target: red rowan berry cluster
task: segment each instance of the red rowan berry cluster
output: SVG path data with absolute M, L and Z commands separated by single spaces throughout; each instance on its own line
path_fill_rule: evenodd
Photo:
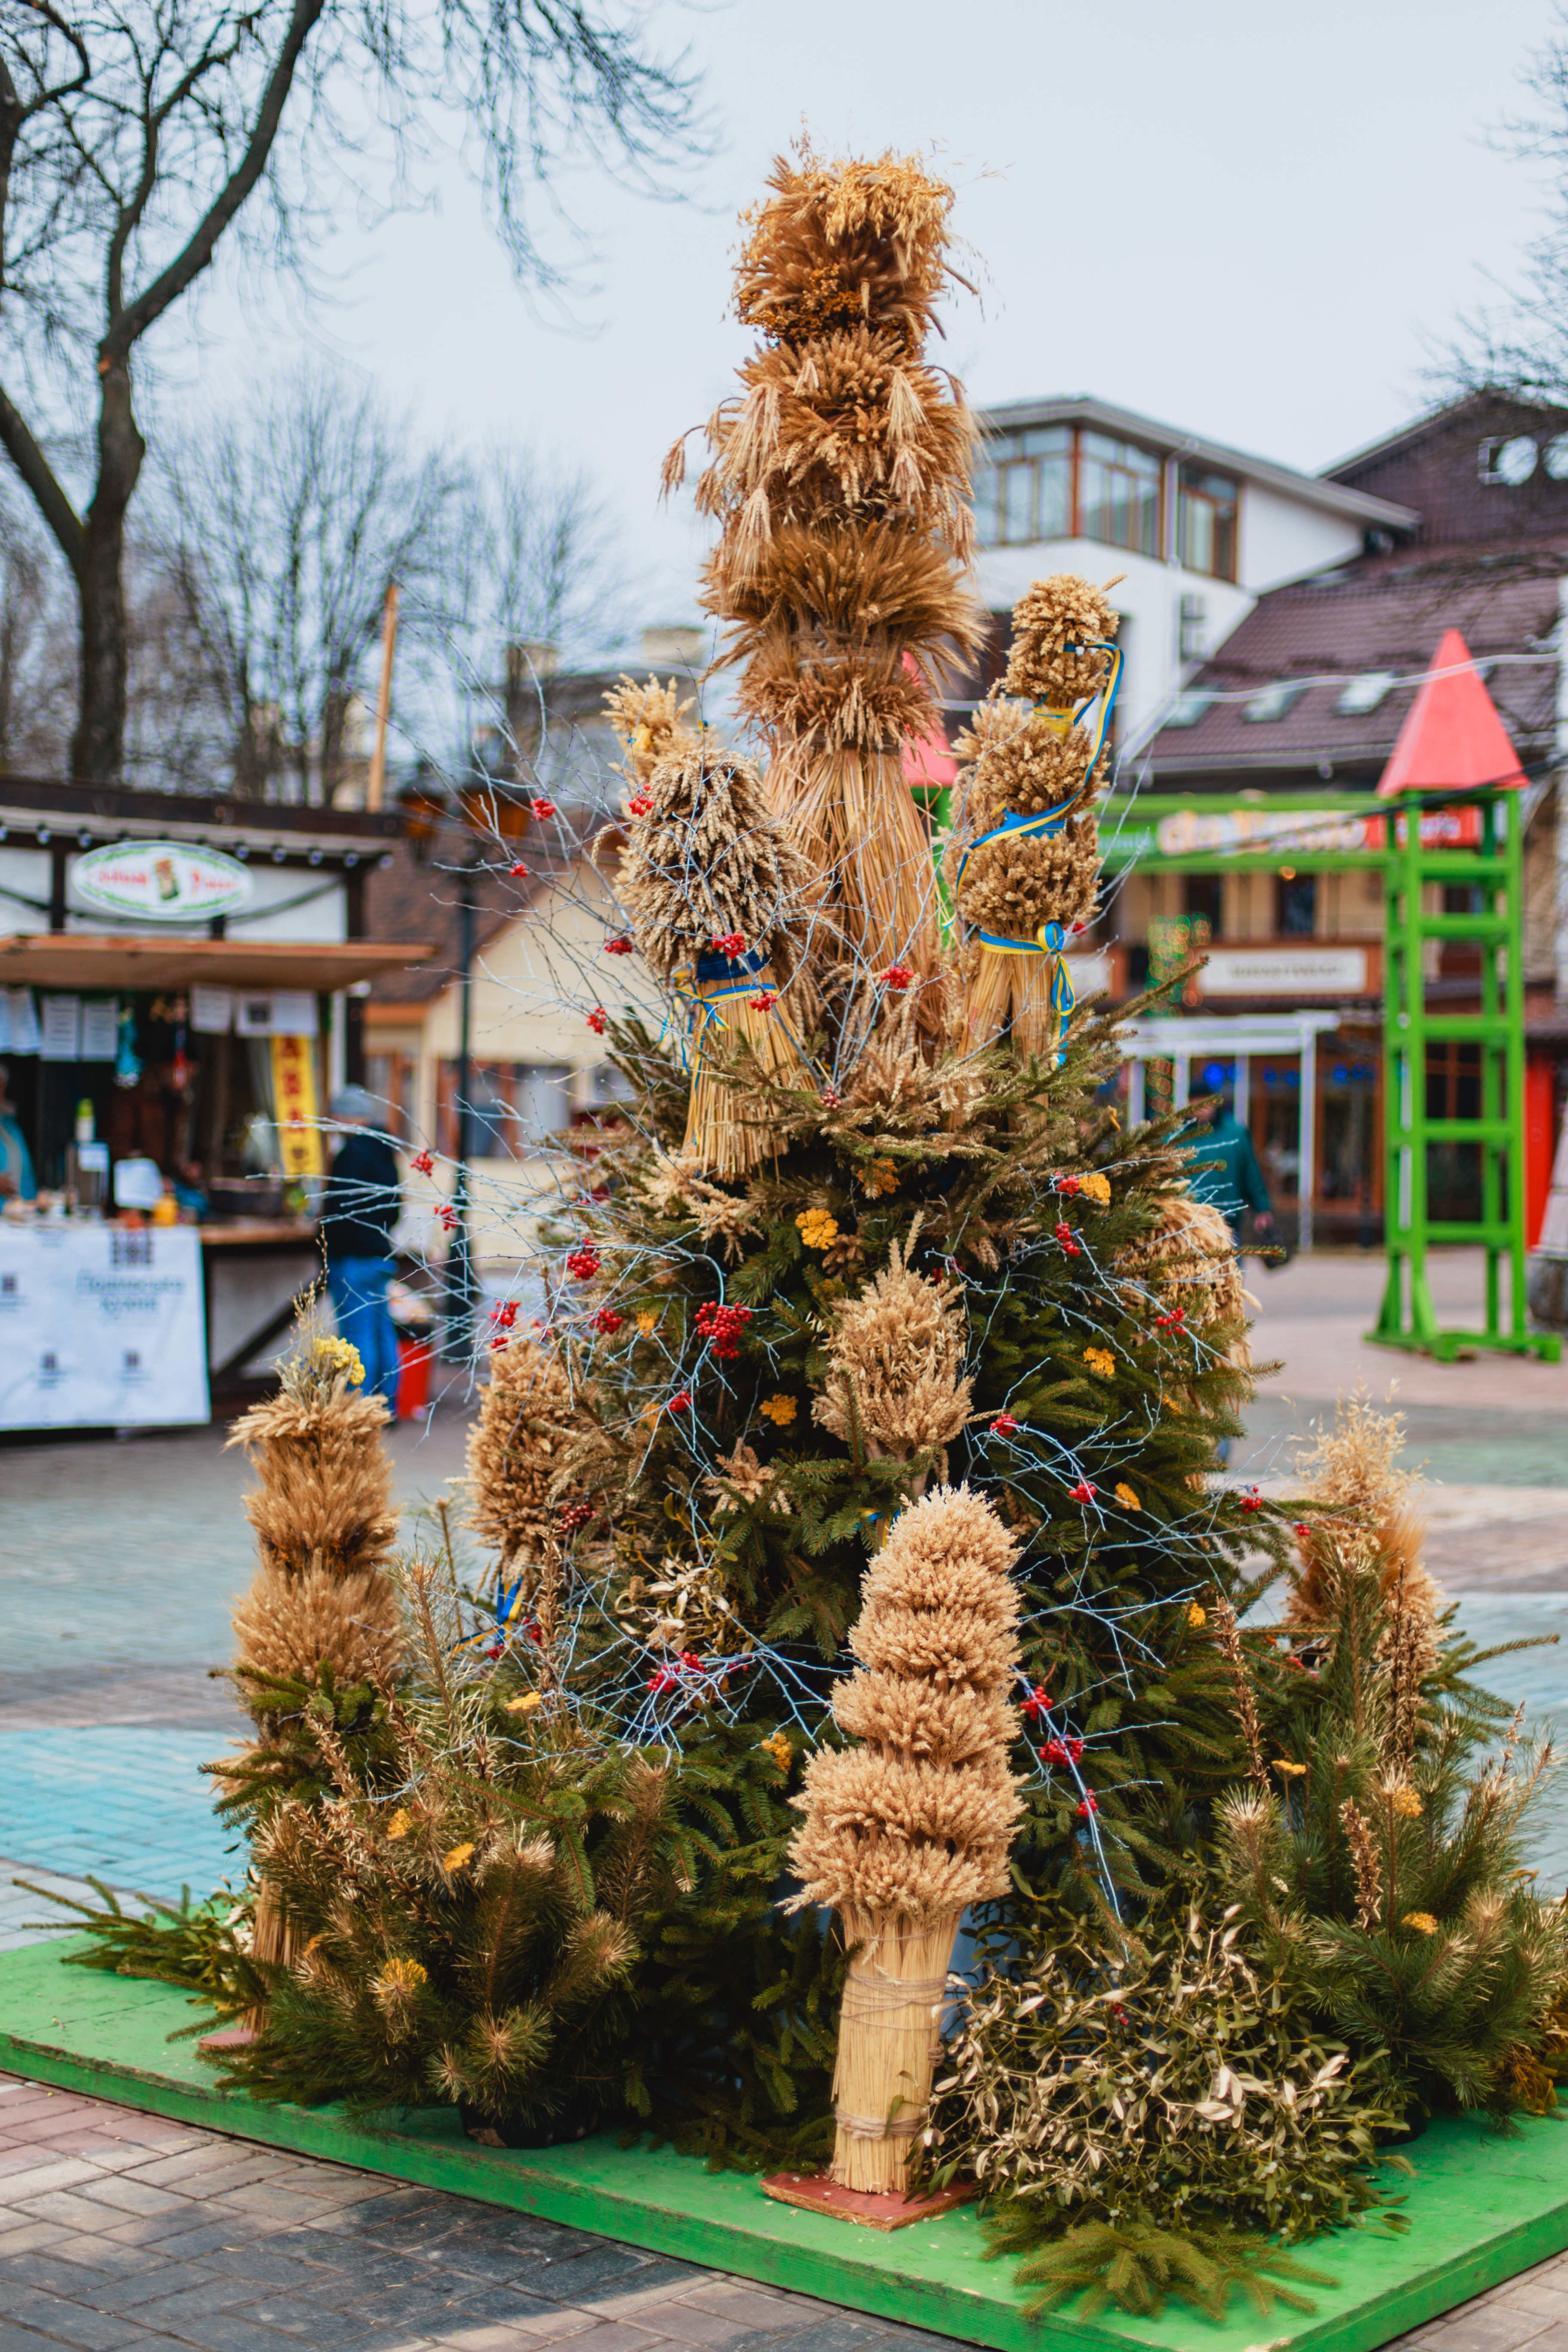
M 423 1176 L 430 1176 L 433 1171 L 433 1161 L 429 1151 L 421 1151 L 413 1158 L 411 1165 L 414 1171 Z
M 623 934 L 610 938 L 605 943 L 605 952 L 614 955 L 630 955 L 633 951 L 633 942 L 630 938 Z
M 901 964 L 896 963 L 889 966 L 881 975 L 882 982 L 891 993 L 903 993 L 909 990 L 914 976 L 911 969 Z
M 605 1010 L 601 1006 L 591 1011 L 586 1017 L 586 1024 L 594 1034 L 601 1036 L 605 1034 L 607 1020 Z
M 602 1261 L 597 1252 L 589 1241 L 584 1240 L 569 1254 L 565 1261 L 566 1271 L 576 1280 L 585 1281 L 596 1276 L 601 1269 Z
M 1064 1221 L 1058 1223 L 1055 1229 L 1056 1236 L 1065 1255 L 1071 1256 L 1082 1254 L 1081 1248 L 1077 1241 L 1070 1224 Z
M 1085 1743 L 1079 1738 L 1067 1739 L 1053 1738 L 1038 1750 L 1041 1761 L 1051 1767 L 1076 1767 L 1081 1759 Z
M 750 1308 L 709 1302 L 698 1307 L 694 1325 L 700 1336 L 710 1343 L 714 1356 L 722 1360 L 732 1360 L 740 1355 L 738 1341 L 753 1318 Z
M 593 1320 L 596 1330 L 608 1336 L 614 1336 L 624 1326 L 625 1318 L 617 1311 L 608 1307 L 599 1309 Z
M 720 935 L 714 935 L 712 939 L 713 952 L 733 960 L 745 954 L 747 944 L 744 935 L 738 931 L 732 931 Z

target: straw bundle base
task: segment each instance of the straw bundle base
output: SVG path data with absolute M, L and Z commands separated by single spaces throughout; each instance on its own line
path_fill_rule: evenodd
M 763 2193 L 778 2201 L 888 2232 L 936 2217 L 955 2207 L 973 2200 L 981 2194 L 977 2183 L 958 2183 L 923 2194 L 886 2194 L 846 2189 L 823 2174 L 784 2173 L 763 2178 Z
M 965 997 L 964 1018 L 970 1043 L 977 1048 L 994 1045 L 1010 1030 L 1010 1043 L 1021 1059 L 1055 1054 L 1060 1044 L 1063 1022 L 1052 1001 L 1053 982 L 1058 958 L 1053 954 L 1013 954 L 983 948 Z
M 751 976 L 738 991 L 734 982 L 697 983 L 692 1047 L 692 1080 L 684 1147 L 696 1151 L 698 1167 L 708 1176 L 722 1182 L 744 1176 L 778 1150 L 777 1134 L 756 1117 L 755 1081 L 773 1082 L 786 1087 L 804 1087 L 810 1084 L 796 1042 L 776 1006 L 763 1010 L 750 1002 L 751 995 L 772 992 L 764 977 Z M 723 1037 L 726 1066 L 716 1066 L 715 1046 Z
M 837 2128 L 831 2179 L 843 2189 L 900 2197 L 905 2188 L 915 2141 L 924 2123 L 940 2043 L 940 2021 L 947 1993 L 947 1978 L 961 1914 L 954 1912 L 919 1927 L 898 1915 L 843 1910 L 845 1938 L 858 1948 L 844 1990 L 834 2089 Z
M 259 1878 L 253 1922 L 252 1958 L 260 1963 L 289 1968 L 298 1955 L 300 1941 L 296 1923 L 284 1907 L 274 1884 L 264 1876 Z M 243 2024 L 257 2035 L 266 2027 L 267 2007 L 263 2001 L 246 2012 Z
M 871 752 L 845 747 L 826 754 L 814 769 L 806 794 L 827 837 L 829 859 L 837 879 L 841 921 L 847 942 L 870 972 L 879 973 L 894 964 L 907 965 L 920 979 L 929 978 L 940 961 L 939 900 L 929 826 L 909 791 L 900 751 Z

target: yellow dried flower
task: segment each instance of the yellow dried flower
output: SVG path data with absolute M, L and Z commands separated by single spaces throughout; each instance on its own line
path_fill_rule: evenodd
M 443 1858 L 443 1868 L 449 1875 L 460 1869 L 468 1860 L 475 1850 L 474 1842 L 466 1841 L 453 1847 Z
M 772 1419 L 781 1430 L 794 1422 L 797 1412 L 797 1402 L 794 1397 L 779 1392 L 763 1402 L 758 1408 L 763 1416 Z
M 1305 1776 L 1310 1769 L 1307 1765 L 1288 1759 L 1277 1759 L 1275 1764 L 1275 1769 L 1283 1778 L 1293 1779 Z
M 542 1695 L 536 1692 L 529 1692 L 505 1703 L 505 1712 L 521 1715 L 532 1712 L 542 1705 Z
M 793 1750 L 786 1736 L 782 1729 L 760 1743 L 762 1749 L 772 1757 L 781 1771 L 788 1773 L 793 1764 Z
M 1416 1791 L 1406 1784 L 1394 1790 L 1392 1799 L 1393 1811 L 1398 1817 L 1408 1819 L 1419 1818 L 1423 1811 L 1422 1800 Z
M 345 1339 L 336 1337 L 319 1337 L 312 1342 L 312 1353 L 321 1363 L 333 1370 L 346 1371 L 351 1386 L 362 1385 L 365 1376 L 363 1361 L 356 1349 Z
M 1109 1181 L 1102 1173 L 1093 1171 L 1079 1178 L 1079 1190 L 1081 1195 L 1102 1204 L 1109 1204 L 1112 1196 Z
M 1115 1358 L 1109 1350 L 1090 1346 L 1083 1351 L 1083 1360 L 1092 1371 L 1101 1378 L 1111 1378 L 1115 1370 Z
M 1190 1627 L 1200 1628 L 1206 1623 L 1206 1612 L 1202 1606 L 1194 1601 L 1189 1604 L 1186 1613 L 1186 1621 Z
M 858 1171 L 858 1180 L 863 1191 L 872 1198 L 892 1193 L 898 1189 L 900 1179 L 896 1164 L 889 1159 L 875 1159 Z
M 391 1817 L 387 1823 L 385 1834 L 389 1840 L 400 1840 L 408 1834 L 411 1824 L 411 1816 L 406 1808 L 399 1807 Z
M 1429 1913 L 1418 1911 L 1405 1916 L 1402 1924 L 1426 1937 L 1436 1932 L 1438 1924 L 1435 1916 Z
M 1127 1508 L 1135 1511 L 1140 1511 L 1142 1507 L 1141 1500 L 1134 1490 L 1126 1483 L 1119 1483 L 1113 1489 L 1115 1498 Z
M 830 1213 L 823 1210 L 808 1209 L 798 1213 L 795 1221 L 806 1247 L 825 1250 L 830 1247 L 837 1236 L 839 1229 L 837 1222 Z
M 655 1310 L 646 1310 L 638 1313 L 636 1319 L 637 1330 L 644 1335 L 649 1335 L 656 1329 L 659 1318 Z
M 387 1963 L 384 1972 L 384 1979 L 412 1990 L 428 1982 L 428 1973 L 423 1964 L 413 1958 L 395 1958 Z

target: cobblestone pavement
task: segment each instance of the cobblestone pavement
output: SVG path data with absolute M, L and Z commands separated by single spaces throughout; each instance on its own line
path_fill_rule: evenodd
M 943 2352 L 951 2340 L 655 2255 L 521 2214 L 236 2141 L 86 2097 L 0 2074 L 0 2352 L 38 2352 L 61 2345 L 91 2352 L 279 2352 L 289 2346 L 313 2352 L 535 2352 L 569 2337 L 578 2352 Z M 1558 2257 L 1397 2340 L 1387 2352 L 1568 2352 L 1568 2256 Z
M 943 2352 L 947 2340 L 647 2253 L 529 2216 L 221 2137 L 199 2129 L 3 2075 L 0 2082 L 0 2352 L 40 2352 L 55 2345 L 98 2352 L 277 2352 L 303 2346 L 312 2352 L 531 2351 L 569 2338 L 583 2352 Z

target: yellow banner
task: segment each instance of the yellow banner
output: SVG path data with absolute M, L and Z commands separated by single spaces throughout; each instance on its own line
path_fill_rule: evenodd
M 277 1120 L 284 1173 L 290 1178 L 322 1175 L 325 1171 L 322 1141 L 317 1122 L 319 1116 L 314 1039 L 303 1036 L 274 1034 L 269 1041 Z

